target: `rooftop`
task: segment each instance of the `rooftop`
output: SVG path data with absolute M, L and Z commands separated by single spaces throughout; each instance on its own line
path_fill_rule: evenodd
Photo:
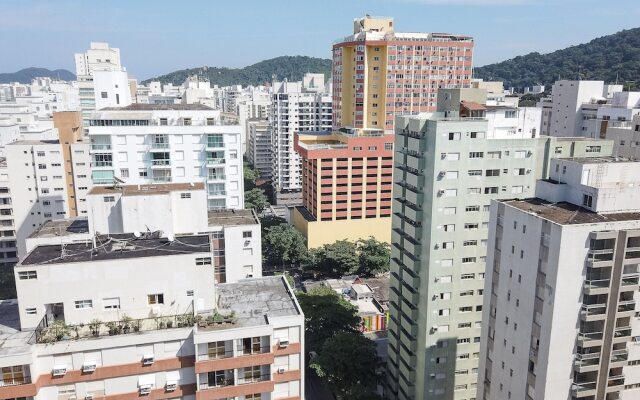
M 60 143 L 58 140 L 19 140 L 8 144 L 11 145 L 56 145 Z
M 177 183 L 155 184 L 128 185 L 108 186 L 95 186 L 89 191 L 88 195 L 106 195 L 119 193 L 123 196 L 150 195 L 151 194 L 165 194 L 177 191 L 181 191 L 204 190 L 204 183 L 200 182 L 191 182 L 189 183 Z
M 68 236 L 69 235 L 87 233 L 89 232 L 88 220 L 87 217 L 79 217 L 75 218 L 72 218 L 60 220 L 51 220 L 46 222 L 30 235 L 29 238 L 36 238 Z
M 236 210 L 226 209 L 224 210 L 208 211 L 208 226 L 225 226 L 246 225 L 259 224 L 259 220 L 253 210 L 249 209 L 245 210 Z
M 20 331 L 19 311 L 17 300 L 14 299 L 10 300 L 0 300 L 0 357 L 22 354 L 30 354 L 31 352 L 29 341 L 33 335 L 33 331 Z
M 565 161 L 570 161 L 582 164 L 594 164 L 617 163 L 635 163 L 637 162 L 632 160 L 620 157 L 607 156 L 605 157 L 582 157 L 562 159 Z
M 576 205 L 564 202 L 558 203 L 553 203 L 537 198 L 532 198 L 523 200 L 505 200 L 500 202 L 505 204 L 560 225 L 571 225 L 597 223 L 640 220 L 640 212 L 609 213 L 605 214 L 596 213 Z
M 123 107 L 108 107 L 100 109 L 99 111 L 147 111 L 170 110 L 183 111 L 181 110 L 202 111 L 209 111 L 214 109 L 207 106 L 197 103 L 193 104 L 153 104 L 135 103 L 131 103 L 133 104 Z
M 293 294 L 282 276 L 272 276 L 259 278 L 247 279 L 237 283 L 230 283 L 220 284 L 216 286 L 218 298 L 217 305 L 217 311 L 223 314 L 234 313 L 236 325 L 243 327 L 269 324 L 269 318 L 278 317 L 295 316 L 301 314 Z
M 211 251 L 208 235 L 177 236 L 174 241 L 170 241 L 166 238 L 160 236 L 156 233 L 149 233 L 137 238 L 131 234 L 102 235 L 96 237 L 96 247 L 89 241 L 85 243 L 73 243 L 64 245 L 64 256 L 62 245 L 45 245 L 35 247 L 19 265 L 55 264 L 135 258 L 209 252 Z

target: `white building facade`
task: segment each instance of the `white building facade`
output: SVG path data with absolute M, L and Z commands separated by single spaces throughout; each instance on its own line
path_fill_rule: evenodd
M 94 184 L 111 184 L 115 178 L 132 185 L 156 182 L 174 182 L 179 183 L 206 182 L 209 209 L 242 209 L 244 205 L 244 190 L 241 149 L 241 130 L 239 125 L 220 125 L 220 113 L 202 105 L 136 104 L 128 107 L 107 109 L 93 115 L 89 132 L 92 156 L 92 174 Z

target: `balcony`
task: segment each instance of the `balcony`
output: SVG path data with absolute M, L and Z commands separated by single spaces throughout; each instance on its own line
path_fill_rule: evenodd
M 215 174 L 211 175 L 211 174 L 207 176 L 207 180 L 211 181 L 224 180 L 226 179 L 226 175 L 224 174 Z
M 598 370 L 600 362 L 600 352 L 591 352 L 593 353 L 580 354 L 576 354 L 575 361 L 575 368 L 577 372 L 582 373 L 594 371 Z
M 91 167 L 94 168 L 108 168 L 112 167 L 113 164 L 112 161 L 95 161 L 91 162 Z
M 274 353 L 271 352 L 271 346 L 264 346 L 247 354 L 244 354 L 242 347 L 235 352 L 231 350 L 216 354 L 199 354 L 195 366 L 196 373 L 204 373 L 212 371 L 226 370 L 240 368 L 249 367 L 257 365 L 271 365 L 274 361 Z
M 626 366 L 628 361 L 628 357 L 629 353 L 627 349 L 621 349 L 619 350 L 613 350 L 611 354 L 609 365 L 609 368 L 614 368 Z
M 624 388 L 625 377 L 621 374 L 622 375 L 609 376 L 607 380 L 607 383 L 606 392 L 611 392 L 622 391 Z
M 625 326 L 621 327 L 615 328 L 613 342 L 616 343 L 623 343 L 628 341 L 630 340 L 632 331 L 631 330 L 631 326 Z
M 639 280 L 639 276 L 627 275 L 623 275 L 620 285 L 620 291 L 637 291 L 640 289 Z
M 171 164 L 170 159 L 155 159 L 151 160 L 151 167 L 152 169 L 165 168 L 170 167 Z
M 243 378 L 241 384 L 239 378 L 237 384 L 234 379 L 224 379 L 223 381 L 219 381 L 219 385 L 210 385 L 207 383 L 200 384 L 198 392 L 196 392 L 196 400 L 209 400 L 225 398 L 231 398 L 248 395 L 256 393 L 273 392 L 274 388 L 274 382 L 269 379 L 271 379 L 270 375 L 261 375 L 260 378 L 247 380 Z
M 596 295 L 605 294 L 609 292 L 610 280 L 608 279 L 601 279 L 597 280 L 585 280 L 583 286 L 585 295 Z
M 90 148 L 91 152 L 98 151 L 96 152 L 105 151 L 110 151 L 113 149 L 112 148 L 111 144 L 91 144 L 91 146 Z
M 218 190 L 216 191 L 210 191 L 208 192 L 208 196 L 226 196 L 227 193 L 226 190 Z
M 162 182 L 166 183 L 167 182 L 171 182 L 172 180 L 171 176 L 153 176 L 152 179 L 153 182 Z
M 581 309 L 580 316 L 582 320 L 587 322 L 599 320 L 604 320 L 606 313 L 606 304 L 597 304 L 587 305 L 583 304 Z
M 596 382 L 590 382 L 586 383 L 574 383 L 572 386 L 572 395 L 577 398 L 581 398 L 590 396 L 594 396 L 596 393 Z
M 151 152 L 162 151 L 167 151 L 169 148 L 170 147 L 168 142 L 159 142 L 157 143 L 152 143 L 151 148 Z
M 206 161 L 206 165 L 220 165 L 225 164 L 225 159 L 223 158 L 207 158 Z
M 603 332 L 594 332 L 590 333 L 579 333 L 577 338 L 578 346 L 583 347 L 591 347 L 598 346 L 602 345 L 603 336 Z
M 631 300 L 632 301 L 622 301 L 618 303 L 617 311 L 617 315 L 616 315 L 618 318 L 623 317 L 632 317 L 635 313 L 635 301 Z

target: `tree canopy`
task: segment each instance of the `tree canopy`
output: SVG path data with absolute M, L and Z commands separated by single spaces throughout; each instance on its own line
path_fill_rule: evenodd
M 340 277 L 345 275 L 349 275 L 357 273 L 359 266 L 359 259 L 357 253 L 357 247 L 356 243 L 346 240 L 339 240 L 333 243 L 324 245 L 313 252 L 316 269 L 323 275 L 331 277 Z
M 285 223 L 281 223 L 264 229 L 264 234 L 262 238 L 263 256 L 268 265 L 299 264 L 308 261 L 308 253 L 305 238 L 292 226 Z
M 253 188 L 245 192 L 245 208 L 250 209 L 254 209 L 260 215 L 265 209 L 269 207 L 268 199 L 263 190 L 258 188 Z
M 359 332 L 360 320 L 357 314 L 357 308 L 353 305 L 344 299 L 333 290 L 327 287 L 318 287 L 310 290 L 308 293 L 298 293 L 297 296 L 305 317 L 306 348 L 310 351 L 320 351 L 326 340 L 332 337 L 339 332 Z
M 374 237 L 370 237 L 367 239 L 362 239 L 357 242 L 359 265 L 358 274 L 361 276 L 374 276 L 389 271 L 390 267 L 390 246 L 388 243 L 377 241 Z
M 243 68 L 208 67 L 208 66 L 179 70 L 143 81 L 143 85 L 153 81 L 159 81 L 164 84 L 169 83 L 180 85 L 190 76 L 208 79 L 212 85 L 216 84 L 222 86 L 236 85 L 253 86 L 260 85 L 271 82 L 273 76 L 280 80 L 287 79 L 291 81 L 300 81 L 306 72 L 324 73 L 326 78 L 331 76 L 332 60 L 303 56 L 282 56 L 256 63 Z
M 632 84 L 631 88 L 637 87 L 640 74 L 640 27 L 621 31 L 615 34 L 597 38 L 587 43 L 573 46 L 546 54 L 541 54 L 536 52 L 501 62 L 480 67 L 474 68 L 474 77 L 483 79 L 504 81 L 506 87 L 522 88 L 540 84 L 549 86 L 559 79 L 603 80 L 607 83 L 619 82 Z
M 309 366 L 315 370 L 317 375 L 326 379 L 334 392 L 342 399 L 371 399 L 375 392 L 378 380 L 376 373 L 378 362 L 373 342 L 365 337 L 361 333 L 343 332 L 338 332 L 333 336 L 327 339 L 316 357 L 311 362 Z

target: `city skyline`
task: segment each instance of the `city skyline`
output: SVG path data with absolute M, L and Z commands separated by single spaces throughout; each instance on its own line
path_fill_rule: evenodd
M 71 0 L 58 2 L 54 5 L 40 1 L 10 1 L 0 5 L 3 15 L 14 15 L 0 27 L 0 47 L 6 54 L 17 53 L 22 56 L 4 59 L 1 72 L 13 72 L 27 67 L 64 68 L 73 72 L 73 54 L 85 48 L 90 41 L 105 41 L 120 49 L 128 72 L 140 80 L 182 69 L 207 65 L 235 68 L 283 55 L 303 55 L 325 58 L 331 58 L 331 43 L 349 34 L 352 19 L 366 14 L 391 16 L 397 20 L 399 31 L 458 33 L 473 36 L 476 42 L 474 66 L 480 66 L 536 51 L 544 53 L 587 42 L 595 38 L 637 26 L 640 6 L 630 0 L 621 0 L 615 10 L 593 1 L 564 0 L 558 3 L 548 0 L 417 0 L 371 1 L 366 8 L 355 4 L 339 4 L 333 0 L 319 4 L 298 4 L 294 7 L 284 7 L 284 1 L 261 3 L 251 1 L 240 3 L 191 2 L 187 8 L 166 14 L 169 2 L 156 2 L 152 10 L 144 4 L 126 5 L 119 1 L 107 4 L 87 4 Z M 309 16 L 310 24 L 299 21 L 300 15 Z M 90 16 L 95 14 L 102 16 L 98 21 Z M 225 18 L 229 14 L 240 18 Z M 532 29 L 522 29 L 523 25 Z

